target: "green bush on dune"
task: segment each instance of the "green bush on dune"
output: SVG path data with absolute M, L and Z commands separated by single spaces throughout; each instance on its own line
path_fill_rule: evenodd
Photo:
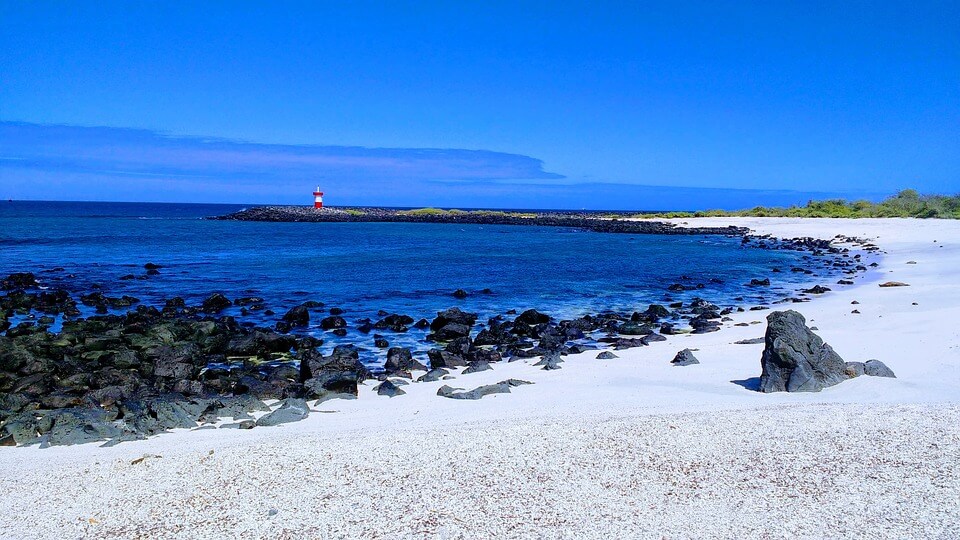
M 813 217 L 836 218 L 863 218 L 904 217 L 960 219 L 960 195 L 947 196 L 943 195 L 920 195 L 916 190 L 906 189 L 878 203 L 863 200 L 849 201 L 842 199 L 831 199 L 819 201 L 810 201 L 804 206 L 778 207 L 764 207 L 760 206 L 749 209 L 733 211 L 713 210 L 690 212 L 670 212 L 650 214 L 640 214 L 634 217 L 642 218 L 738 217 Z

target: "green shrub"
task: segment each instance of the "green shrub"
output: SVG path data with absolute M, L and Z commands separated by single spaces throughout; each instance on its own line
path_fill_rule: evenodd
M 916 190 L 906 189 L 878 203 L 862 200 L 850 202 L 843 199 L 811 200 L 805 206 L 777 207 L 767 207 L 759 206 L 749 209 L 733 211 L 715 210 L 707 210 L 692 212 L 669 212 L 650 214 L 636 214 L 633 218 L 660 218 L 721 217 L 811 217 L 836 218 L 900 217 L 960 219 L 960 195 L 949 196 L 941 195 L 921 195 Z

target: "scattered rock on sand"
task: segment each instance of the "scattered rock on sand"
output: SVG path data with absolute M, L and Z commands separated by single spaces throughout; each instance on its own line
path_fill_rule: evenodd
M 248 419 L 239 422 L 231 423 L 224 424 L 219 427 L 222 429 L 253 429 L 257 424 L 255 421 Z
M 454 399 L 473 400 L 477 400 L 487 395 L 501 393 L 510 393 L 510 388 L 523 385 L 534 384 L 530 382 L 516 379 L 509 379 L 490 385 L 481 386 L 469 391 L 461 391 L 462 389 L 455 388 L 445 385 L 438 389 L 437 395 L 443 397 Z
M 655 333 L 651 333 L 641 338 L 641 342 L 645 345 L 650 345 L 651 343 L 658 342 L 666 341 L 668 339 L 663 336 L 659 334 Z
M 847 377 L 850 378 L 854 378 L 865 374 L 865 366 L 863 362 L 845 362 L 845 366 L 844 370 Z
M 768 324 L 765 339 L 765 347 L 761 359 L 762 373 L 760 383 L 760 390 L 765 393 L 783 391 L 791 392 L 806 391 L 815 392 L 839 383 L 846 379 L 845 363 L 833 349 L 807 327 L 804 317 L 795 310 L 772 312 L 767 318 Z
M 488 362 L 482 361 L 476 361 L 470 363 L 466 369 L 461 374 L 468 374 L 491 370 L 492 368 Z
M 393 397 L 403 395 L 407 392 L 401 389 L 390 380 L 386 380 L 381 383 L 374 388 L 378 395 L 383 396 Z
M 694 356 L 693 352 L 689 349 L 685 349 L 678 352 L 675 356 L 671 363 L 676 366 L 684 366 L 696 364 L 700 363 L 698 359 Z
M 619 358 L 617 355 L 612 352 L 608 351 L 604 351 L 599 353 L 596 357 L 596 359 L 606 360 L 607 359 L 614 359 Z
M 294 422 L 302 420 L 309 416 L 309 408 L 307 404 L 304 400 L 296 398 L 288 398 L 281 401 L 279 408 L 258 419 L 256 423 L 257 426 L 275 426 L 281 424 Z
M 421 376 L 416 380 L 419 382 L 432 382 L 440 380 L 443 377 L 449 375 L 450 372 L 448 370 L 440 368 L 436 368 L 429 371 L 425 374 Z
M 757 338 L 752 338 L 735 341 L 734 344 L 748 345 L 764 343 L 766 338 L 760 337 Z
M 832 290 L 827 287 L 819 285 L 815 285 L 814 287 L 807 289 L 803 290 L 803 292 L 811 294 L 823 294 Z
M 896 378 L 894 372 L 882 362 L 875 359 L 871 359 L 864 363 L 864 372 L 866 375 L 879 377 Z
M 892 287 L 900 287 L 909 286 L 909 284 L 901 282 L 895 281 L 890 281 L 879 284 L 879 287 L 885 287 L 883 288 Z
M 540 361 L 534 364 L 536 366 L 542 366 L 542 370 L 556 370 L 561 369 L 560 363 L 563 362 L 558 351 L 554 351 L 544 355 Z

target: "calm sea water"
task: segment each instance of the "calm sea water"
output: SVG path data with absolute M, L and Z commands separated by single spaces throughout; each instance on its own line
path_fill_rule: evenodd
M 175 295 L 195 303 L 216 290 L 230 296 L 262 296 L 278 316 L 253 321 L 272 324 L 285 310 L 310 298 L 345 309 L 347 321 L 368 317 L 376 321 L 378 309 L 431 319 L 435 312 L 454 305 L 487 316 L 533 307 L 556 316 L 567 317 L 605 310 L 642 311 L 650 302 L 663 302 L 666 286 L 687 276 L 685 283 L 705 283 L 704 290 L 669 295 L 679 301 L 698 295 L 722 304 L 733 304 L 733 297 L 744 296 L 746 304 L 779 299 L 785 291 L 751 289 L 743 285 L 754 277 L 769 277 L 772 266 L 788 269 L 801 263 L 799 253 L 741 247 L 739 238 L 609 234 L 548 227 L 370 223 L 259 223 L 203 220 L 205 216 L 225 214 L 243 208 L 233 205 L 13 202 L 0 202 L 0 273 L 30 271 L 40 274 L 47 284 L 85 293 L 96 283 L 109 295 L 129 294 L 154 305 Z M 147 261 L 162 265 L 161 274 L 145 280 L 118 280 L 122 275 L 142 275 Z M 774 275 L 785 288 L 811 277 L 785 272 Z M 404 336 L 388 336 L 400 343 L 420 340 L 424 335 L 414 331 Z M 351 333 L 346 342 L 372 341 L 372 337 Z M 471 295 L 460 301 L 450 295 L 460 287 Z

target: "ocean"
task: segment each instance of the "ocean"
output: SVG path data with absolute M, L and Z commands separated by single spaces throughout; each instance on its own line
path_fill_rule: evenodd
M 770 303 L 816 277 L 788 271 L 793 266 L 806 266 L 828 276 L 831 270 L 803 261 L 804 253 L 741 246 L 740 237 L 608 234 L 554 227 L 387 223 L 273 223 L 203 220 L 242 209 L 241 205 L 56 202 L 0 202 L 0 274 L 35 272 L 46 287 L 64 288 L 78 295 L 98 289 L 110 296 L 130 295 L 159 308 L 168 297 L 181 296 L 191 305 L 218 291 L 230 298 L 258 296 L 275 315 L 253 312 L 240 318 L 239 307 L 225 311 L 246 322 L 272 326 L 286 310 L 309 299 L 325 303 L 323 310 L 315 310 L 307 332 L 324 338 L 328 344 L 347 342 L 372 348 L 373 335 L 353 331 L 358 319 L 378 320 L 382 311 L 432 319 L 439 310 L 454 306 L 481 314 L 481 320 L 512 310 L 536 309 L 562 319 L 608 310 L 628 312 L 645 309 L 648 304 L 704 298 L 722 306 Z M 330 307 L 341 308 L 352 329 L 340 339 L 315 327 Z M 424 332 L 411 328 L 409 333 L 385 336 L 393 343 L 425 349 Z M 681 292 L 666 291 L 670 283 L 703 284 L 703 289 Z M 771 277 L 774 286 L 759 288 L 746 285 L 752 278 Z M 158 276 L 145 276 L 145 263 L 161 264 Z M 456 288 L 468 292 L 466 299 L 453 298 Z M 772 275 L 773 267 L 785 270 Z

